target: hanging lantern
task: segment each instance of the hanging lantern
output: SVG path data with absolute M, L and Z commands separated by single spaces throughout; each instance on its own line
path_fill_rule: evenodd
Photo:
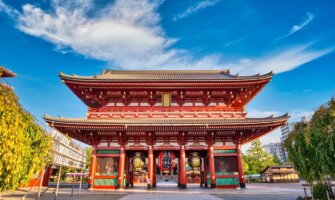
M 164 151 L 159 153 L 159 169 L 164 173 L 169 173 L 174 169 L 175 165 L 175 156 L 173 152 L 168 151 Z
M 133 168 L 134 171 L 142 171 L 143 167 L 145 164 L 145 159 L 143 155 L 139 152 L 136 152 L 135 155 L 134 155 L 132 160 Z
M 194 172 L 198 172 L 200 171 L 200 167 L 202 163 L 201 157 L 198 154 L 198 152 L 193 152 L 191 156 L 188 158 L 188 162 L 189 166 L 191 166 L 192 167 Z

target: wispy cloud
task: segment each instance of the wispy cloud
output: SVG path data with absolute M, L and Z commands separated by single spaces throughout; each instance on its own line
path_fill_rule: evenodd
M 285 35 L 279 37 L 274 41 L 276 41 L 286 38 L 299 31 L 309 24 L 314 18 L 314 15 L 312 13 L 308 12 L 307 11 L 305 18 L 305 19 L 302 23 L 297 25 L 293 25 L 289 32 Z
M 0 0 L 0 13 L 3 12 L 4 12 L 11 17 L 16 17 L 19 13 L 17 10 L 13 9 L 9 6 L 2 2 L 4 1 Z
M 277 73 L 285 72 L 332 52 L 333 48 L 318 49 L 312 48 L 312 44 L 298 45 L 276 51 L 267 53 L 258 57 L 242 58 L 235 60 L 224 60 L 220 54 L 211 54 L 201 57 L 195 57 L 190 51 L 173 47 L 178 39 L 167 36 L 160 24 L 160 16 L 157 9 L 162 2 L 147 0 L 134 0 L 130 1 L 118 0 L 105 6 L 103 10 L 97 11 L 92 0 L 82 0 L 71 3 L 65 0 L 52 0 L 51 9 L 45 10 L 31 4 L 24 4 L 21 12 L 5 4 L 0 0 L 0 11 L 5 11 L 14 21 L 17 28 L 27 34 L 38 37 L 55 44 L 56 50 L 65 53 L 71 51 L 92 58 L 108 62 L 110 66 L 123 69 L 225 69 L 230 68 L 233 73 L 249 74 L 254 73 L 266 73 L 270 71 Z M 92 10 L 96 11 L 92 16 Z
M 330 53 L 334 51 L 334 48 L 332 47 L 324 49 L 315 49 L 311 48 L 311 44 L 304 45 L 300 45 L 294 46 L 278 51 L 271 52 L 257 58 L 247 58 L 241 59 L 236 63 L 232 63 L 228 65 L 230 67 L 234 69 L 239 72 L 250 73 L 266 73 L 272 71 L 276 73 L 280 73 L 292 70 L 302 65 L 312 61 Z
M 174 21 L 178 20 L 182 18 L 184 18 L 202 9 L 213 6 L 221 1 L 222 0 L 204 0 L 197 3 L 197 4 L 187 8 L 186 10 L 176 15 L 173 19 Z
M 271 116 L 271 115 L 278 116 L 282 114 L 284 114 L 277 111 L 264 111 L 256 110 L 252 110 L 248 112 L 248 117 L 255 118 L 259 118 Z
M 306 117 L 307 119 L 311 119 L 312 115 L 313 115 L 314 111 L 308 110 L 291 110 L 288 112 L 290 116 L 290 121 L 293 122 L 301 121 L 302 117 Z M 263 111 L 257 110 L 253 109 L 255 110 L 250 110 L 248 113 L 248 117 L 257 118 L 267 117 L 272 115 L 274 116 L 278 116 L 283 114 L 285 114 L 278 111 L 272 110 L 274 111 Z

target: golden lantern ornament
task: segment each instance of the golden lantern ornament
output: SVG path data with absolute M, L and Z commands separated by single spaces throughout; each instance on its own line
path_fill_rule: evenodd
M 137 172 L 142 171 L 143 168 L 145 164 L 145 160 L 144 156 L 139 152 L 136 152 L 134 156 L 133 157 L 132 162 L 133 166 L 133 170 Z
M 192 168 L 195 174 L 196 173 L 200 173 L 200 167 L 202 163 L 201 157 L 198 154 L 198 152 L 193 152 L 191 156 L 188 159 L 188 163 L 191 168 L 192 166 Z

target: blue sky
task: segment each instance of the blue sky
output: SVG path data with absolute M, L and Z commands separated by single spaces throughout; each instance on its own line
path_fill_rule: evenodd
M 240 0 L 204 0 L 186 1 L 170 0 L 162 1 L 136 0 L 126 1 L 80 0 L 75 3 L 62 0 L 41 1 L 25 0 L 16 1 L 0 0 L 0 64 L 17 73 L 17 77 L 8 81 L 15 89 L 23 106 L 40 120 L 45 112 L 53 116 L 84 117 L 87 110 L 86 106 L 62 83 L 57 75 L 61 71 L 68 74 L 88 75 L 99 74 L 105 69 L 229 69 L 234 73 L 248 75 L 273 71 L 277 74 L 268 85 L 247 107 L 250 117 L 264 117 L 272 114 L 279 115 L 288 112 L 292 115 L 291 121 L 298 121 L 302 115 L 309 115 L 319 106 L 335 95 L 335 58 L 335 24 L 334 1 L 328 0 L 319 1 L 311 0 L 298 1 Z M 262 138 L 263 143 L 280 141 L 278 130 Z

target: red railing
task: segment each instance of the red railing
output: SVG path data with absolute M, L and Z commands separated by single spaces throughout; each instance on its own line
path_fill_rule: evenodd
M 111 107 L 95 108 L 91 108 L 90 107 L 89 112 L 214 112 L 212 111 L 221 112 L 244 112 L 244 109 L 240 107 L 234 107 L 214 106 L 206 106 L 208 107 L 203 106 L 199 106 L 181 107 L 160 107 L 140 106 L 133 106 L 123 107 L 119 106 L 121 107 Z

